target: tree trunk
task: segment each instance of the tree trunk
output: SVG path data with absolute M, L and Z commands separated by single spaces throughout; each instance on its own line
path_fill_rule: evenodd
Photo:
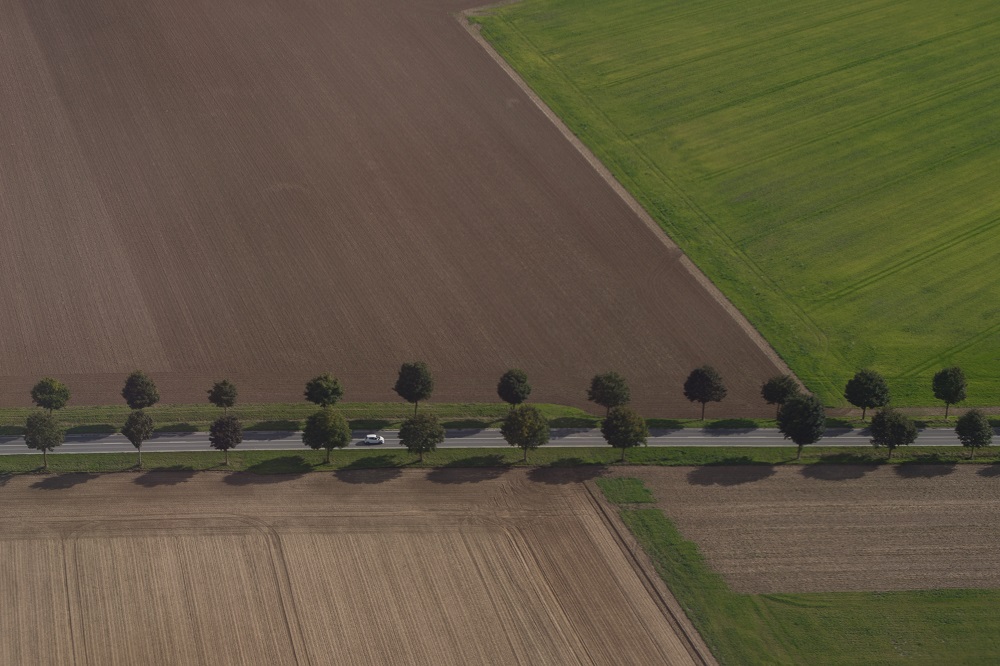
M 803 450 L 803 445 L 799 444 L 798 447 L 796 460 L 798 460 L 801 458 L 802 448 Z
M 894 447 L 890 446 L 888 446 L 888 455 L 887 459 L 891 461 L 892 458 Z
M 524 453 L 523 458 L 523 462 L 527 462 L 528 458 L 527 459 L 528 453 L 528 448 L 524 448 L 523 453 Z
M 138 456 L 138 463 L 137 465 L 138 469 L 142 469 L 142 468 L 142 467 L 141 446 L 137 448 Z
M 43 469 L 48 469 L 47 460 L 47 449 L 43 448 Z
M 866 416 L 866 407 L 863 407 L 862 421 L 864 421 Z
M 229 465 L 229 462 L 228 449 L 225 449 L 224 453 L 225 457 L 225 464 L 228 468 Z
M 325 462 L 326 464 L 330 464 L 331 453 L 331 449 L 327 448 L 329 449 L 326 449 L 326 458 Z
M 702 401 L 701 420 L 704 421 L 705 415 L 705 411 L 706 403 Z
M 947 420 L 948 419 L 949 411 L 950 404 L 946 402 L 946 407 L 945 420 Z
M 418 401 L 415 401 L 414 404 L 414 418 L 417 414 Z
M 421 449 L 418 454 L 419 458 L 419 462 L 423 463 L 423 450 Z
M 625 462 L 626 447 L 622 447 L 622 453 L 620 461 L 623 462 Z
M 970 460 L 974 459 L 975 447 L 976 446 L 971 446 L 970 449 Z

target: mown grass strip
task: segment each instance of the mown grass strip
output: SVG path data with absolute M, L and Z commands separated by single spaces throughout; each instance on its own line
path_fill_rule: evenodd
M 650 503 L 655 501 L 653 495 L 644 485 L 641 480 L 635 478 L 614 477 L 610 478 L 599 478 L 595 481 L 609 501 L 618 504 L 627 504 Z
M 591 467 L 595 468 L 619 466 L 620 451 L 608 447 L 541 448 L 530 453 L 528 463 L 522 462 L 520 450 L 511 447 L 495 449 L 444 448 L 426 455 L 423 464 L 401 449 L 351 449 L 333 452 L 331 465 L 324 464 L 325 452 L 307 449 L 283 451 L 230 450 L 230 467 L 222 466 L 223 454 L 207 448 L 202 452 L 143 452 L 144 469 L 186 471 L 214 470 L 245 471 L 261 474 L 301 473 L 312 471 L 390 468 L 428 468 Z M 848 464 L 885 465 L 885 453 L 868 449 L 826 447 L 806 448 L 801 460 L 795 460 L 796 449 L 791 447 L 758 448 L 716 447 L 647 447 L 628 450 L 628 465 L 682 466 L 751 465 L 765 475 L 772 466 L 797 465 L 805 469 L 813 465 Z M 919 449 L 897 451 L 891 463 L 903 474 L 946 475 L 958 464 L 970 463 L 967 452 L 959 447 L 927 447 Z M 132 470 L 136 461 L 135 453 L 104 453 L 68 454 L 64 451 L 73 444 L 66 444 L 62 451 L 48 455 L 50 472 L 115 472 Z M 39 473 L 43 456 L 34 453 L 23 455 L 0 455 L 0 474 Z M 974 463 L 1000 463 L 1000 447 L 978 453 Z M 929 473 L 927 468 L 914 465 L 933 465 Z
M 1000 601 L 999 590 L 941 590 L 877 593 L 864 592 L 750 595 L 734 593 L 720 576 L 709 568 L 695 543 L 686 540 L 659 509 L 622 508 L 621 517 L 654 562 L 656 569 L 722 664 L 760 664 L 993 663 L 1000 652 L 1000 617 L 994 611 Z

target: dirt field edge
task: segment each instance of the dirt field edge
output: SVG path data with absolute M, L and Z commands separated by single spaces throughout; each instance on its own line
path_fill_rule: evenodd
M 615 507 L 610 504 L 601 491 L 592 480 L 586 480 L 582 483 L 596 511 L 611 534 L 636 573 L 677 634 L 684 639 L 685 647 L 695 661 L 706 666 L 715 666 L 719 663 L 714 657 L 703 639 L 655 568 L 652 561 L 630 531 L 622 522 Z

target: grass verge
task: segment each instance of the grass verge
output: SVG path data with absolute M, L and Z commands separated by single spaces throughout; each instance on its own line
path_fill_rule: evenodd
M 720 575 L 710 570 L 695 544 L 685 539 L 659 509 L 624 508 L 619 514 L 652 559 L 658 571 L 718 659 L 723 664 L 780 664 L 993 663 L 1000 652 L 1000 617 L 993 611 L 1000 602 L 999 590 L 942 590 L 876 593 L 869 592 L 749 595 L 732 592 Z M 614 491 L 605 493 L 610 501 L 621 503 Z
M 233 449 L 230 453 L 230 467 L 222 466 L 223 454 L 215 451 L 143 453 L 144 469 L 193 471 L 206 470 L 247 471 L 260 474 L 274 474 L 347 469 L 469 467 L 542 467 L 619 466 L 620 451 L 609 447 L 541 448 L 530 453 L 528 463 L 521 462 L 521 450 L 510 447 L 499 449 L 444 448 L 426 455 L 422 464 L 402 449 L 351 449 L 333 452 L 331 464 L 324 464 L 325 451 L 313 451 L 303 446 L 299 451 L 260 451 Z M 800 461 L 795 460 L 795 448 L 680 447 L 674 448 L 649 447 L 629 450 L 627 464 L 672 466 L 755 465 L 880 464 L 885 462 L 885 453 L 874 450 L 828 447 L 806 448 Z M 136 459 L 135 453 L 49 454 L 50 472 L 112 472 L 133 470 Z M 915 464 L 935 464 L 937 475 L 946 474 L 957 464 L 970 462 L 965 451 L 957 447 L 926 447 L 896 453 L 892 463 L 902 471 Z M 0 475 L 39 472 L 42 454 L 22 455 L 0 455 Z M 977 455 L 974 463 L 1000 463 L 1000 448 L 995 447 Z

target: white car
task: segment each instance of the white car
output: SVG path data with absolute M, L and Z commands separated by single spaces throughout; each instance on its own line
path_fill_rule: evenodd
M 368 434 L 362 441 L 363 444 L 368 445 L 380 445 L 385 443 L 384 437 L 376 434 Z

